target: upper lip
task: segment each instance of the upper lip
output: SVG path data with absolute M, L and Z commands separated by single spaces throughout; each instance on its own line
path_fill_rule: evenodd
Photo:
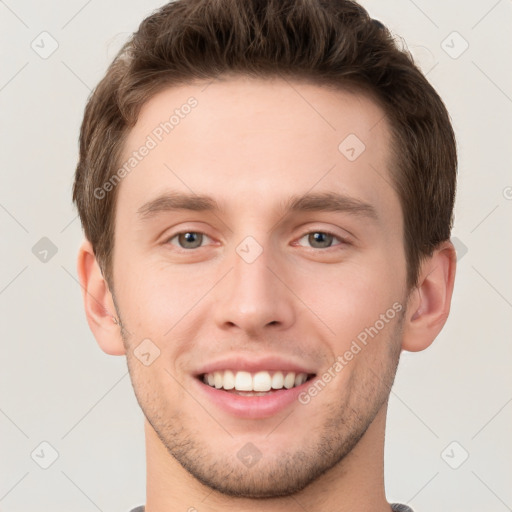
M 228 370 L 239 371 L 246 371 L 251 373 L 255 373 L 259 371 L 282 371 L 300 373 L 315 374 L 314 370 L 298 363 L 294 362 L 292 358 L 288 358 L 281 356 L 268 356 L 262 357 L 242 355 L 235 356 L 231 356 L 217 359 L 202 366 L 195 372 L 197 376 L 218 371 Z

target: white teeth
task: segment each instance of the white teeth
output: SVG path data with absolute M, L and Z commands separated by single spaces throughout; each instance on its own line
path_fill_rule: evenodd
M 304 383 L 307 379 L 307 375 L 303 373 L 300 373 L 296 375 L 295 379 L 294 386 L 298 386 Z
M 253 383 L 251 374 L 249 372 L 241 371 L 236 373 L 235 380 L 235 389 L 239 391 L 253 391 Z
M 217 389 L 232 390 L 250 392 L 267 392 L 272 389 L 277 390 L 285 388 L 290 389 L 296 386 L 302 385 L 307 379 L 307 373 L 284 372 L 280 371 L 273 372 L 261 371 L 252 374 L 246 371 L 240 371 L 236 372 L 229 370 L 217 371 L 203 375 L 203 382 L 208 385 Z
M 235 376 L 233 372 L 229 370 L 228 370 L 224 372 L 223 384 L 223 388 L 226 390 L 230 390 L 234 388 L 235 386 Z
M 273 375 L 272 380 L 272 389 L 282 389 L 282 388 L 284 384 L 284 377 L 282 372 L 278 371 Z
M 295 383 L 295 373 L 293 372 L 287 374 L 284 380 L 284 387 L 287 389 L 289 389 L 293 387 Z
M 254 391 L 269 391 L 271 388 L 271 384 L 272 380 L 270 375 L 267 371 L 262 371 L 254 374 L 252 386 Z

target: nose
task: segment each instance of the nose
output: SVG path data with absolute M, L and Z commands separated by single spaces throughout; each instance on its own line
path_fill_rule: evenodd
M 290 276 L 278 258 L 272 258 L 269 250 L 264 250 L 254 259 L 254 251 L 260 252 L 262 248 L 256 245 L 254 240 L 247 245 L 240 245 L 230 261 L 232 269 L 223 281 L 222 286 L 218 289 L 214 307 L 215 311 L 215 320 L 220 329 L 241 329 L 247 336 L 256 337 L 262 335 L 270 328 L 278 330 L 285 330 L 295 323 L 296 313 L 296 299 L 288 283 Z

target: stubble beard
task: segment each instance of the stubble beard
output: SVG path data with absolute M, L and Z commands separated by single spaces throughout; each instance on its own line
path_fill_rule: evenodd
M 252 467 L 245 467 L 237 457 L 237 450 L 218 449 L 208 441 L 208 426 L 204 425 L 204 430 L 198 429 L 197 422 L 178 408 L 170 411 L 169 404 L 158 402 L 159 396 L 145 387 L 145 379 L 139 361 L 135 361 L 129 350 L 131 343 L 118 311 L 123 339 L 127 352 L 128 367 L 137 400 L 147 420 L 169 454 L 198 481 L 211 489 L 228 496 L 253 499 L 274 498 L 292 495 L 302 490 L 337 465 L 343 474 L 343 462 L 362 438 L 382 407 L 386 406 L 395 376 L 400 357 L 402 328 L 405 311 L 389 327 L 393 330 L 380 332 L 379 338 L 369 343 L 386 343 L 385 357 L 378 368 L 360 368 L 352 373 L 343 392 L 344 400 L 329 404 L 321 427 L 316 429 L 314 436 L 304 429 L 301 445 L 278 453 L 266 453 L 263 448 L 261 459 Z M 279 427 L 280 432 L 287 428 L 297 429 L 292 413 Z M 313 407 L 316 399 L 307 405 L 296 405 L 296 407 Z M 318 410 L 311 409 L 312 418 L 318 415 Z M 234 440 L 226 433 L 229 442 Z M 190 424 L 194 424 L 195 429 L 190 428 Z

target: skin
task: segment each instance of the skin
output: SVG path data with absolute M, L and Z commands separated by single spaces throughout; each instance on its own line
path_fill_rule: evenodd
M 147 512 L 192 510 L 207 511 L 390 511 L 384 492 L 383 455 L 387 403 L 401 350 L 418 351 L 429 347 L 448 317 L 455 272 L 455 251 L 449 242 L 442 243 L 432 256 L 423 261 L 417 288 L 407 291 L 402 214 L 398 197 L 390 183 L 390 130 L 381 110 L 369 97 L 315 85 L 281 80 L 232 78 L 165 89 L 145 104 L 125 144 L 125 158 L 141 146 L 153 129 L 193 95 L 199 103 L 118 185 L 112 287 L 107 286 L 88 240 L 81 245 L 78 262 L 87 319 L 99 345 L 107 354 L 126 355 L 134 390 L 144 414 L 147 458 Z M 199 392 L 194 372 L 203 364 L 234 353 L 248 358 L 265 354 L 282 357 L 312 369 L 318 378 L 350 347 L 353 340 L 397 303 L 403 308 L 307 405 L 296 402 L 268 418 L 242 419 L 224 411 Z M 293 195 L 327 191 L 340 193 L 372 206 L 376 218 L 352 212 L 307 211 L 284 214 L 279 208 Z M 177 210 L 159 212 L 143 220 L 137 212 L 144 204 L 166 191 L 212 195 L 224 208 L 218 212 Z M 348 134 L 355 134 L 367 147 L 355 161 L 349 161 L 337 148 Z M 147 337 L 160 349 L 160 356 L 147 367 L 134 356 L 134 349 Z M 248 236 L 252 236 L 263 250 L 253 263 L 247 263 L 235 249 Z M 236 453 L 249 442 L 258 448 L 262 458 L 250 469 L 241 463 Z M 191 231 L 204 234 L 200 247 L 192 249 L 176 234 Z M 317 232 L 336 234 L 322 245 L 307 235 Z M 119 317 L 122 328 L 112 321 L 112 315 Z

